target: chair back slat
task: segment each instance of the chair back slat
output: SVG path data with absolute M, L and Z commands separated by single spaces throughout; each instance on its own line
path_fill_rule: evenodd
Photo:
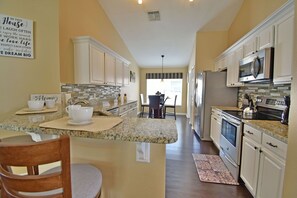
M 71 197 L 71 184 L 70 161 L 70 144 L 68 136 L 61 136 L 60 138 L 51 140 L 29 143 L 12 143 L 0 142 L 0 175 L 2 184 L 2 188 L 1 192 L 2 198 L 11 197 L 26 198 L 31 196 L 27 193 L 42 193 L 38 198 L 61 197 Z M 55 172 L 56 173 L 39 174 L 38 166 L 55 162 L 61 161 L 61 171 Z M 8 167 L 12 166 L 21 167 L 27 167 L 27 175 L 15 175 Z M 55 193 L 50 195 L 43 192 L 55 190 Z

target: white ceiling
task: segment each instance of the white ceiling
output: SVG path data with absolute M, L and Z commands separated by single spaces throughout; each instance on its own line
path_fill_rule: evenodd
M 143 0 L 143 5 L 138 5 L 136 0 L 98 0 L 117 31 L 120 35 L 139 66 L 143 68 L 148 68 L 161 67 L 162 63 L 161 55 L 164 54 L 164 67 L 183 67 L 188 65 L 194 44 L 195 40 L 196 31 L 216 31 L 227 30 L 230 26 L 244 0 L 194 0 L 194 3 L 187 0 Z M 147 11 L 160 11 L 160 21 L 148 21 Z

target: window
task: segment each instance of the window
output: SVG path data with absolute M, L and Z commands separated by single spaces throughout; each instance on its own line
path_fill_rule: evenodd
M 182 102 L 182 83 L 183 79 L 164 79 L 164 80 L 161 84 L 161 79 L 147 79 L 147 96 L 149 95 L 153 95 L 158 91 L 165 95 L 165 97 L 169 97 L 170 98 L 166 100 L 166 104 L 171 105 L 175 104 L 174 103 L 174 99 L 176 94 L 177 96 L 176 105 L 177 105 L 181 106 Z

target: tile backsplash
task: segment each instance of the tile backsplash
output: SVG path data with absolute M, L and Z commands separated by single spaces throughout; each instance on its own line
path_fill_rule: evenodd
M 259 96 L 279 97 L 283 97 L 289 95 L 290 95 L 291 87 L 291 85 L 290 84 L 282 85 L 274 85 L 271 84 L 267 85 L 256 85 L 246 86 L 239 88 L 238 95 L 238 107 L 240 107 L 242 106 L 243 98 L 244 94 L 247 94 L 251 96 L 251 97 L 254 101 L 255 102 L 256 97 Z
M 100 101 L 109 100 L 114 100 L 121 92 L 121 87 L 117 86 L 98 85 L 90 84 L 64 84 L 62 85 L 61 86 L 61 92 L 67 93 L 71 93 L 71 98 L 75 99 L 84 100 L 89 100 L 89 101 L 93 99 Z

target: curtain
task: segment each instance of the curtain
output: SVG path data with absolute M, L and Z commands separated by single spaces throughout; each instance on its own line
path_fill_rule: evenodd
M 163 73 L 163 79 L 183 79 L 183 73 Z M 162 73 L 146 73 L 146 79 L 162 79 Z

